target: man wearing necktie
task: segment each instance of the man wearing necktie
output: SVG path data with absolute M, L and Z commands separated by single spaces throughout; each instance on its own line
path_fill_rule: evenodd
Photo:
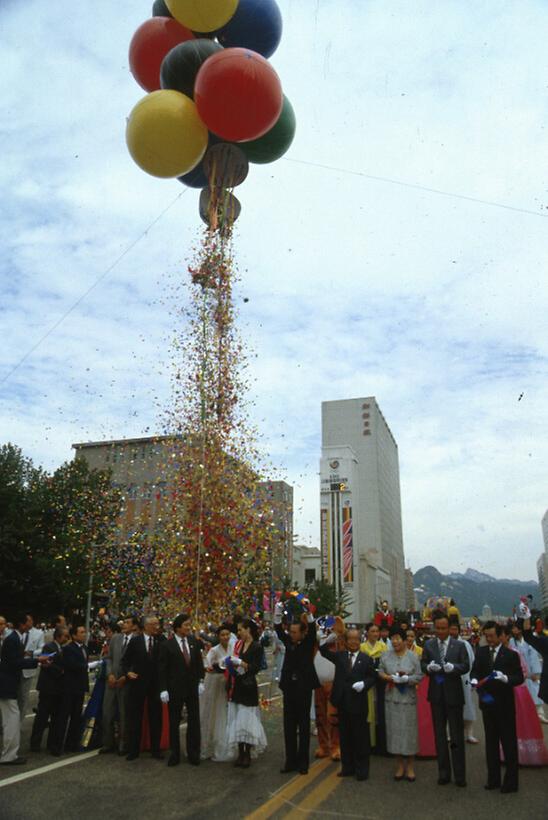
M 49 663 L 45 657 L 37 659 L 25 656 L 24 643 L 24 637 L 30 627 L 30 619 L 24 614 L 14 619 L 14 630 L 8 635 L 4 637 L 0 654 L 0 717 L 3 727 L 3 740 L 0 761 L 0 765 L 16 765 L 25 763 L 26 759 L 19 756 L 21 717 L 17 699 L 18 689 L 20 682 L 22 669 L 37 668 L 39 662 Z
M 365 781 L 369 775 L 370 741 L 368 718 L 368 690 L 376 684 L 376 674 L 374 664 L 370 657 L 359 650 L 361 637 L 359 629 L 349 628 L 346 632 L 346 651 L 330 652 L 329 643 L 337 641 L 337 634 L 332 632 L 320 646 L 320 652 L 324 658 L 335 664 L 335 676 L 330 698 L 331 703 L 338 709 L 341 759 L 341 770 L 337 776 L 342 777 L 355 775 L 357 780 Z
M 457 786 L 466 787 L 464 722 L 464 695 L 461 676 L 469 671 L 470 664 L 467 652 L 463 642 L 450 637 L 448 616 L 443 612 L 439 611 L 432 614 L 436 636 L 425 643 L 421 660 L 422 671 L 429 676 L 428 699 L 431 709 L 438 765 L 438 785 L 445 785 L 451 782 L 451 768 Z M 447 724 L 450 732 L 450 752 L 447 737 Z
M 80 750 L 82 730 L 82 713 L 85 694 L 89 691 L 88 658 L 87 649 L 85 645 L 86 637 L 86 630 L 84 626 L 77 626 L 73 625 L 70 629 L 71 641 L 63 646 L 62 650 L 63 682 L 63 712 L 61 720 L 62 729 L 60 734 L 63 735 L 66 729 L 65 750 L 74 753 Z
M 102 724 L 102 737 L 103 745 L 100 751 L 102 754 L 116 751 L 120 754 L 127 754 L 126 725 L 126 711 L 127 689 L 122 667 L 122 661 L 130 640 L 138 633 L 139 621 L 137 617 L 126 617 L 122 623 L 121 632 L 113 635 L 110 642 L 108 654 L 106 658 L 106 674 L 107 682 L 103 701 Z M 119 746 L 116 750 L 114 728 L 116 716 L 118 716 L 119 736 Z
M 144 620 L 143 634 L 135 636 L 130 640 L 121 661 L 122 668 L 127 688 L 126 718 L 127 732 L 127 760 L 136 760 L 140 754 L 141 732 L 144 709 L 147 702 L 152 758 L 163 759 L 160 747 L 162 724 L 162 710 L 158 685 L 158 665 L 161 640 L 159 633 L 159 619 L 155 616 L 147 616 Z
M 174 638 L 163 643 L 160 653 L 159 681 L 161 702 L 168 703 L 170 730 L 170 746 L 171 752 L 168 762 L 168 767 L 180 764 L 180 743 L 179 728 L 183 706 L 186 706 L 187 717 L 186 749 L 188 762 L 193 765 L 199 765 L 200 759 L 201 735 L 199 705 L 199 696 L 203 690 L 203 681 L 205 673 L 200 647 L 191 633 L 192 629 L 190 615 L 182 613 L 173 620 Z
M 514 687 L 523 683 L 524 678 L 518 653 L 502 645 L 501 640 L 502 626 L 493 621 L 488 621 L 482 629 L 488 646 L 478 647 L 471 674 L 471 685 L 477 686 L 485 733 L 485 745 L 487 769 L 487 782 L 485 786 L 487 790 L 500 789 L 502 793 L 518 792 L 518 754 L 514 691 Z M 500 746 L 502 746 L 506 767 L 504 779 L 501 784 Z

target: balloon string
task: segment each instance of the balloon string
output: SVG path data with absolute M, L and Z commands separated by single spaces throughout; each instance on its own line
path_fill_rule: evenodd
M 207 296 L 206 289 L 202 287 L 202 304 L 201 308 L 203 352 L 200 378 L 201 424 L 201 452 L 200 467 L 201 471 L 199 504 L 196 573 L 196 590 L 195 621 L 198 626 L 200 604 L 200 576 L 203 533 L 203 520 L 205 485 L 206 428 L 207 412 L 207 403 L 205 391 L 205 384 L 208 367 L 207 323 Z

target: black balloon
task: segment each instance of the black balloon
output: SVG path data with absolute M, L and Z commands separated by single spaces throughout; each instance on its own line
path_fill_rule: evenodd
M 188 173 L 178 177 L 179 181 L 188 187 L 200 189 L 209 186 L 209 179 L 204 167 L 204 163 L 205 155 L 200 163 Z M 222 142 L 222 140 L 211 132 L 209 133 L 208 150 L 212 146 Z
M 208 58 L 222 49 L 220 45 L 212 40 L 202 39 L 196 39 L 183 42 L 171 49 L 163 59 L 160 72 L 160 81 L 162 89 L 176 90 L 193 98 L 195 78 L 201 66 Z
M 173 17 L 167 6 L 164 0 L 154 0 L 152 11 L 152 16 Z

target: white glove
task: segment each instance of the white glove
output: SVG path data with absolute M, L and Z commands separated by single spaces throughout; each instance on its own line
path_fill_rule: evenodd
M 400 684 L 404 684 L 408 683 L 409 680 L 409 676 L 405 674 L 399 676 L 399 682 Z
M 443 664 L 443 669 L 445 673 L 450 673 L 454 670 L 454 666 L 451 662 L 447 662 Z
M 494 674 L 494 678 L 499 681 L 505 684 L 509 683 L 508 682 L 508 677 L 502 672 L 498 670 L 496 670 Z
M 275 604 L 274 611 L 274 616 L 273 620 L 275 624 L 281 624 L 283 617 L 283 612 L 284 608 L 283 603 L 280 601 Z
M 167 704 L 169 701 L 169 694 L 167 690 L 165 690 L 160 693 L 160 698 L 161 702 Z
M 201 681 L 200 680 L 198 687 L 198 692 L 199 696 L 203 695 L 205 690 L 205 686 L 203 682 Z
M 328 645 L 333 643 L 336 642 L 337 638 L 337 634 L 335 632 L 331 632 L 326 636 L 324 635 L 320 637 L 320 645 Z
M 352 686 L 352 688 L 355 692 L 360 693 L 364 690 L 365 686 L 365 685 L 364 681 L 356 681 Z
M 473 687 L 477 687 L 478 683 L 478 681 L 476 678 L 472 678 L 470 681 L 470 685 Z
M 400 676 L 397 672 L 396 674 L 391 675 L 391 679 L 393 683 L 398 684 L 400 683 Z
M 314 615 L 309 611 L 307 611 L 307 620 L 309 624 L 313 623 L 315 619 L 314 620 Z
M 88 669 L 91 671 L 101 665 L 102 661 L 101 660 L 98 660 L 94 661 L 88 662 Z
M 240 675 L 244 675 L 246 670 L 245 669 L 243 666 L 239 666 L 236 670 L 236 674 Z
M 232 657 L 231 659 L 233 666 L 237 667 L 240 666 L 241 666 L 242 662 L 241 658 L 237 657 Z
M 427 666 L 427 671 L 430 672 L 436 673 L 441 671 L 442 667 L 437 663 L 435 661 L 431 661 Z

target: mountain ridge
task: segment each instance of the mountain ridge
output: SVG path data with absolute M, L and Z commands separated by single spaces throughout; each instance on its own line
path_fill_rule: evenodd
M 498 579 L 469 567 L 464 574 L 456 572 L 444 574 L 432 565 L 427 565 L 414 573 L 414 586 L 420 610 L 430 596 L 446 596 L 454 599 L 463 617 L 470 617 L 474 615 L 481 615 L 484 605 L 488 605 L 494 615 L 511 615 L 514 607 L 522 595 L 532 594 L 534 599 L 538 599 L 539 587 L 538 582 L 531 580 L 523 581 L 516 579 Z

